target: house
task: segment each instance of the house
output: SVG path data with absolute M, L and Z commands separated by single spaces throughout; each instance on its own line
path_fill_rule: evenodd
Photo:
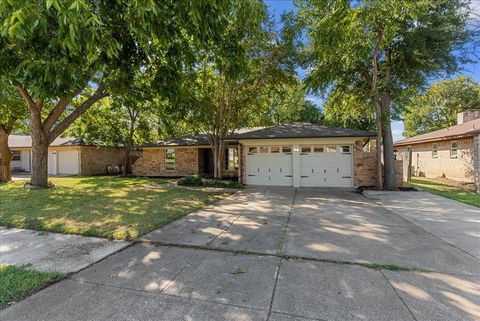
M 307 123 L 296 123 L 289 125 L 282 125 L 234 133 L 225 139 L 225 177 L 236 177 L 243 183 L 249 185 L 324 187 L 355 187 L 375 185 L 376 154 L 374 149 L 369 151 L 364 148 L 374 135 L 369 131 L 330 127 Z M 132 166 L 132 174 L 140 176 L 183 176 L 213 173 L 212 151 L 204 134 L 178 137 L 143 147 L 143 154 Z
M 479 155 L 480 131 L 480 111 L 469 110 L 458 114 L 457 125 L 395 142 L 394 145 L 400 158 L 403 159 L 404 171 L 407 171 L 409 162 L 408 155 L 410 149 L 412 154 L 411 165 L 411 171 L 413 176 L 427 177 L 433 178 L 444 177 L 461 182 L 476 184 L 477 190 L 480 190 L 480 181 L 479 177 L 480 173 Z
M 125 154 L 122 149 L 96 146 L 84 144 L 80 141 L 74 138 L 66 137 L 68 138 L 58 138 L 52 142 L 48 150 L 48 171 L 49 175 L 98 175 L 107 173 L 107 166 L 112 165 L 119 165 L 123 164 Z M 13 155 L 11 163 L 12 172 L 30 172 L 31 168 L 31 158 L 32 142 L 30 136 L 22 135 L 10 135 L 8 143 Z

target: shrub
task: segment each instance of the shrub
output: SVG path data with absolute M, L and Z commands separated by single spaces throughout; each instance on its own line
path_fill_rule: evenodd
M 187 176 L 189 177 L 184 177 L 178 180 L 177 184 L 179 185 L 186 186 L 202 186 L 203 184 L 203 180 L 201 177 L 197 176 Z
M 231 188 L 241 188 L 244 186 L 237 181 L 231 180 L 222 180 L 210 178 L 203 178 L 199 176 L 188 176 L 178 180 L 178 185 L 187 186 L 201 186 L 208 187 Z

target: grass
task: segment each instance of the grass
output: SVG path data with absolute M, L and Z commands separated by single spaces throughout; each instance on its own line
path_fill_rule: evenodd
M 247 273 L 247 268 L 245 267 L 238 267 L 232 272 L 230 273 L 233 274 L 242 274 Z
M 360 263 L 359 265 L 372 269 L 380 270 L 380 269 L 392 271 L 404 271 L 425 272 L 429 272 L 428 270 L 417 268 L 411 268 L 400 266 L 393 264 L 387 264 L 367 263 Z
M 407 184 L 413 186 L 432 193 L 438 195 L 461 202 L 478 207 L 480 207 L 480 194 L 474 192 L 465 188 L 460 187 L 459 185 L 455 186 L 449 185 L 451 184 L 435 181 L 431 181 L 424 179 L 411 179 L 413 180 Z
M 162 185 L 168 181 L 164 179 L 136 178 L 93 177 L 64 177 L 50 180 L 56 186 L 50 189 L 30 190 L 23 188 L 24 182 L 18 181 L 0 185 L 0 226 L 14 227 L 61 233 L 103 237 L 111 239 L 130 240 L 181 217 L 190 212 L 202 207 L 227 195 L 223 193 L 212 193 L 173 188 L 169 188 Z
M 19 300 L 52 283 L 62 278 L 64 274 L 57 272 L 40 272 L 35 270 L 29 266 L 17 267 L 5 265 L 0 265 L 0 308 L 5 307 L 8 303 Z

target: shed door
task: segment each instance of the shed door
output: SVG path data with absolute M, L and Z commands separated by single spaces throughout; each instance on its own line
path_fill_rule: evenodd
M 56 175 L 58 174 L 57 169 L 57 152 L 55 151 L 49 151 L 48 154 L 48 174 L 51 175 Z
M 78 151 L 76 150 L 72 150 L 68 151 L 58 151 L 58 172 L 59 174 L 68 175 L 75 175 L 79 174 L 79 170 Z

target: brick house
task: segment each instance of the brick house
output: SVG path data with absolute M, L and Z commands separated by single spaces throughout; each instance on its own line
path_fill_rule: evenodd
M 425 134 L 412 137 L 394 143 L 399 158 L 403 160 L 404 173 L 404 177 L 407 177 L 407 173 L 409 161 L 408 157 L 410 149 L 412 151 L 411 168 L 412 176 L 436 178 L 443 177 L 462 182 L 475 184 L 478 192 L 480 189 L 480 173 L 479 154 L 480 132 L 480 111 L 467 111 L 458 114 L 457 125 Z
M 355 187 L 375 185 L 376 154 L 374 148 L 368 150 L 370 140 L 375 136 L 371 132 L 359 130 L 330 127 L 306 123 L 296 123 L 291 125 L 282 125 L 234 133 L 226 138 L 225 159 L 225 176 L 239 179 L 243 183 L 249 185 L 324 187 Z M 132 166 L 132 174 L 140 176 L 185 176 L 199 174 L 213 174 L 212 152 L 205 135 L 178 137 L 152 145 L 143 147 L 143 155 Z
M 48 150 L 48 171 L 49 175 L 96 175 L 107 174 L 107 166 L 112 165 L 123 165 L 125 152 L 119 148 L 102 147 L 84 144 L 74 138 L 66 138 L 57 138 L 50 146 Z M 13 172 L 30 172 L 31 168 L 31 152 L 32 146 L 31 137 L 26 135 L 10 135 L 8 143 L 13 154 L 11 164 L 11 168 Z

